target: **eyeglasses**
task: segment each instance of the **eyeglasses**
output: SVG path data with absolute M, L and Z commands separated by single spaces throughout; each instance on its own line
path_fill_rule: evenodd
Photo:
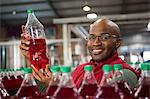
M 119 38 L 119 36 L 113 35 L 109 33 L 103 33 L 99 36 L 97 36 L 93 34 L 91 34 L 89 35 L 88 40 L 93 41 L 97 38 L 95 37 L 98 37 L 99 40 L 104 41 L 105 41 L 112 38 Z

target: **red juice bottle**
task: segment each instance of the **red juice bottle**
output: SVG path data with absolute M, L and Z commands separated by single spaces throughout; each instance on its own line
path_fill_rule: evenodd
M 71 74 L 71 67 L 69 66 L 63 66 L 62 68 L 61 66 L 62 75 L 59 85 L 53 96 L 54 99 L 80 99 L 81 98 L 79 93 L 78 92 L 76 87 L 72 79 Z
M 86 66 L 84 68 L 85 72 L 82 84 L 81 85 L 81 86 L 78 91 L 79 91 L 81 96 L 83 97 L 81 98 L 88 99 L 94 99 L 97 92 L 98 86 L 97 82 L 93 73 L 93 66 L 91 65 Z
M 149 99 L 150 97 L 150 63 L 145 63 L 141 64 L 141 71 L 142 69 L 141 78 L 139 80 L 139 85 L 136 92 L 135 92 L 134 96 L 139 99 Z
M 36 98 L 40 98 L 41 94 L 39 89 L 33 77 L 32 73 L 32 69 L 30 68 L 24 68 L 25 76 L 20 88 L 19 89 L 15 96 L 15 98 L 21 99 L 25 98 L 36 99 Z
M 27 32 L 31 35 L 31 39 L 29 48 L 30 56 L 31 65 L 33 65 L 36 69 L 40 70 L 41 68 L 42 70 L 47 66 L 45 65 L 49 64 L 49 60 L 47 55 L 46 44 L 46 39 L 43 25 L 40 22 L 36 17 L 32 9 L 29 9 L 27 10 L 28 14 L 27 22 L 25 26 L 27 28 Z
M 117 84 L 118 88 L 118 92 L 120 96 L 120 97 L 125 99 L 126 98 L 134 99 L 134 95 L 131 93 L 133 93 L 130 87 L 131 86 L 129 86 L 127 81 L 125 81 L 123 69 L 122 64 L 114 64 L 114 73 L 113 77 L 114 75 L 114 80 Z
M 49 85 L 46 91 L 46 97 L 48 98 L 52 98 L 52 97 L 54 93 L 58 87 L 58 85 L 60 81 L 61 74 L 60 73 L 60 67 L 58 66 L 52 66 L 51 69 L 52 73 L 52 77 L 49 83 Z
M 98 90 L 98 92 L 96 96 L 96 98 L 109 99 L 107 98 L 120 99 L 121 98 L 118 92 L 117 91 L 117 84 L 113 81 L 113 77 L 112 66 L 110 65 L 104 65 L 103 68 L 103 73 L 104 71 L 102 78 L 101 83 L 100 81 L 100 86 Z

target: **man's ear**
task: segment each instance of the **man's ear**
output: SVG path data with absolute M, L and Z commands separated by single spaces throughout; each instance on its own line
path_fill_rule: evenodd
M 121 45 L 121 39 L 119 38 L 117 38 L 115 43 L 116 45 L 116 49 L 118 49 Z

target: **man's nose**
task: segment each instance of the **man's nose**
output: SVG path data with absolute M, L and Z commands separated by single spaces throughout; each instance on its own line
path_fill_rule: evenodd
M 96 37 L 93 43 L 93 45 L 101 45 L 102 43 L 100 38 L 98 37 Z

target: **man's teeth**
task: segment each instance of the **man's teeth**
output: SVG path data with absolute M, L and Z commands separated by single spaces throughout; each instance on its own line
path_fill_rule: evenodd
M 101 52 L 103 50 L 93 50 L 93 52 Z

